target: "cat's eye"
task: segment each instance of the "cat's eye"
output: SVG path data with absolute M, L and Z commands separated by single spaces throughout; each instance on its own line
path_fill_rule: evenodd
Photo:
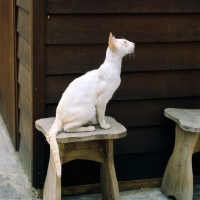
M 124 41 L 125 44 L 128 42 Z

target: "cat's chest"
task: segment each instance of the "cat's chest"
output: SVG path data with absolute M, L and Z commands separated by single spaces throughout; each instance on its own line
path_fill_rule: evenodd
M 120 76 L 116 75 L 111 75 L 113 76 L 110 76 L 101 80 L 98 88 L 98 93 L 101 94 L 109 94 L 109 96 L 113 94 L 119 86 L 121 82 L 121 80 Z

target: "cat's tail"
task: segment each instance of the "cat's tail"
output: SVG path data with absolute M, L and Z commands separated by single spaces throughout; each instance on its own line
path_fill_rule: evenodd
M 50 147 L 52 154 L 55 165 L 57 175 L 60 179 L 61 175 L 61 163 L 60 159 L 59 150 L 56 138 L 56 136 L 58 133 L 58 132 L 62 130 L 62 124 L 61 120 L 57 119 L 55 119 L 55 121 L 50 130 L 47 134 L 46 139 L 50 145 Z

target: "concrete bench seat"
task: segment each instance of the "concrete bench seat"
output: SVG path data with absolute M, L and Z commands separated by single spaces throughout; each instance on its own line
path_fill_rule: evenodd
M 59 148 L 60 159 L 63 165 L 64 164 L 70 161 L 78 159 L 89 160 L 95 161 L 100 163 L 101 167 L 101 181 L 102 195 L 103 199 L 112 200 L 120 200 L 118 184 L 115 171 L 113 157 L 113 139 L 121 138 L 126 136 L 127 132 L 125 127 L 120 124 L 114 119 L 110 117 L 106 117 L 105 119 L 107 123 L 111 124 L 111 128 L 106 130 L 101 129 L 99 125 L 95 125 L 96 130 L 92 132 L 72 133 L 61 132 L 56 136 Z M 44 187 L 43 198 L 45 200 L 61 200 L 61 179 L 56 174 L 55 166 L 52 155 L 50 152 L 50 157 L 48 169 Z M 46 118 L 35 121 L 35 124 L 37 129 L 43 133 L 46 136 L 52 125 L 55 119 L 56 118 Z
M 162 182 L 161 189 L 162 193 L 168 197 L 171 196 L 175 197 L 178 200 L 193 200 L 193 183 L 192 160 L 192 155 L 195 153 L 200 151 L 200 109 L 184 109 L 168 108 L 164 110 L 164 115 L 175 122 L 176 122 L 176 127 L 175 132 L 176 136 L 174 149 L 171 157 L 170 158 L 166 168 Z

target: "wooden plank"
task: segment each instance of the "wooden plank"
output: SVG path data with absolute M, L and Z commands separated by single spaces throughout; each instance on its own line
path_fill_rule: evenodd
M 29 119 L 25 117 L 23 111 L 21 111 L 19 115 L 19 131 L 23 140 L 26 145 L 27 149 L 28 147 L 29 152 L 32 152 L 32 135 L 30 121 L 31 120 L 27 120 Z
M 162 178 L 152 178 L 150 179 L 136 180 L 120 181 L 118 182 L 120 191 L 125 191 L 142 189 L 146 189 L 151 188 L 160 187 L 162 182 Z M 62 187 L 62 196 L 68 196 L 77 195 L 101 193 L 100 184 L 98 183 L 94 184 L 82 185 L 74 186 Z M 194 175 L 194 184 L 200 184 L 199 175 Z M 43 198 L 43 190 L 40 190 L 40 198 Z
M 17 106 L 16 95 L 17 87 L 16 89 L 17 83 L 16 85 L 17 76 L 16 78 L 17 70 L 15 57 L 15 5 L 14 1 L 2 0 L 0 2 L 0 22 L 1 26 L 0 31 L 0 112 L 4 121 L 11 139 L 13 144 L 14 148 L 17 149 Z
M 31 66 L 30 57 L 30 44 L 24 37 L 19 34 L 18 35 L 18 40 L 17 55 L 18 59 L 22 62 L 27 69 L 30 70 L 30 64 Z
M 32 171 L 31 166 L 31 154 L 24 141 L 22 137 L 20 137 L 19 146 L 19 157 L 24 169 L 27 176 L 28 176 L 29 180 L 32 180 L 32 174 L 31 176 Z
M 148 100 L 126 101 L 113 101 L 109 102 L 107 106 L 106 113 L 107 116 L 111 116 L 117 120 L 120 123 L 127 127 L 150 126 L 155 126 L 159 125 L 168 124 L 171 120 L 168 119 L 164 117 L 164 109 L 172 107 L 177 108 L 195 109 L 200 107 L 200 97 L 186 97 L 182 98 L 162 99 Z M 55 112 L 57 104 L 46 104 L 46 112 L 45 117 L 50 117 L 55 116 Z
M 31 1 L 31 6 L 32 10 L 31 15 L 32 32 L 31 39 L 31 65 L 32 87 L 32 114 L 31 123 L 33 126 L 33 152 L 32 157 L 33 161 L 32 165 L 33 169 L 33 174 L 32 172 L 33 177 L 32 186 L 38 188 L 42 188 L 44 183 L 45 175 L 46 177 L 45 170 L 45 146 L 46 142 L 43 136 L 34 126 L 36 120 L 44 117 L 45 113 L 45 16 L 46 18 L 45 9 L 45 1 L 37 0 L 33 0 L 35 1 Z
M 149 188 L 160 187 L 161 185 L 162 179 L 160 178 L 157 178 L 153 179 L 148 179 L 138 180 L 120 181 L 118 182 L 119 186 L 119 190 L 122 191 L 133 190 Z M 92 184 L 88 185 L 83 185 L 64 187 L 62 189 L 62 195 L 65 196 L 78 195 L 96 193 L 101 193 L 100 184 Z
M 114 1 L 108 0 L 103 0 L 99 1 L 91 0 L 83 1 L 79 0 L 75 2 L 72 0 L 64 1 L 66 0 L 47 0 L 46 3 L 46 12 L 49 13 L 64 13 L 68 14 L 77 13 L 185 13 L 190 13 L 199 12 L 200 10 L 200 2 L 197 0 L 190 1 L 184 0 L 165 0 L 161 1 L 157 0 L 154 0 L 150 2 L 147 0 L 139 0 L 141 1 L 133 0 L 124 0 L 123 2 L 119 0 Z
M 126 73 L 121 75 L 122 82 L 120 86 L 114 95 L 112 100 L 135 100 L 144 99 L 165 98 L 180 97 L 195 96 L 199 96 L 199 91 L 196 89 L 200 86 L 199 78 L 200 80 L 200 70 L 196 70 L 192 71 L 178 71 L 158 72 L 130 73 Z M 46 103 L 58 103 L 63 93 L 67 87 L 74 79 L 78 77 L 78 75 L 67 75 L 63 76 L 47 76 L 46 81 Z
M 31 84 L 30 71 L 22 64 L 23 63 L 19 61 L 18 77 L 18 82 L 20 86 L 29 98 L 31 98 Z
M 30 13 L 19 7 L 18 8 L 17 24 L 17 29 L 18 33 L 28 40 L 30 43 Z
M 30 4 L 31 0 L 16 0 L 16 5 L 17 5 L 22 8 L 29 12 L 30 12 Z
M 135 54 L 134 59 L 130 56 L 124 58 L 123 60 L 122 71 L 125 72 L 144 71 L 165 70 L 194 69 L 200 69 L 200 59 L 199 55 L 200 47 L 200 43 L 164 43 L 136 44 Z M 91 70 L 98 68 L 103 62 L 105 58 L 106 53 L 107 45 L 47 45 L 46 50 L 46 74 L 69 74 L 84 73 Z
M 135 180 L 123 181 L 119 181 L 118 183 L 119 187 L 119 191 L 124 191 L 142 189 L 160 187 L 161 185 L 162 179 L 160 178 L 156 178 L 154 179 Z M 62 196 L 64 196 L 80 195 L 87 194 L 94 194 L 101 193 L 101 190 L 100 183 L 95 183 L 97 184 L 80 185 L 74 186 L 62 187 L 62 192 L 61 190 Z M 43 198 L 43 190 L 40 190 L 39 198 Z
M 20 86 L 19 89 L 19 105 L 18 105 L 20 109 L 20 111 L 24 113 L 24 114 L 28 121 L 29 120 L 31 119 L 31 106 L 30 99 L 26 94 Z
M 151 188 L 160 187 L 162 182 L 162 178 L 152 178 L 150 179 L 136 180 L 120 181 L 118 182 L 120 191 L 139 190 L 139 189 L 143 190 Z M 65 187 L 62 188 L 62 195 L 65 196 L 77 195 L 97 193 L 101 193 L 100 186 L 101 185 L 97 183 L 97 184 L 82 185 Z M 194 177 L 194 184 L 198 184 L 200 183 L 198 174 L 197 176 L 196 174 Z M 42 192 L 40 197 L 42 198 Z
M 46 22 L 46 43 L 49 44 L 103 44 L 107 43 L 109 31 L 113 31 L 111 32 L 118 37 L 124 37 L 131 41 L 136 43 L 165 42 L 177 42 L 200 41 L 200 28 L 198 25 L 200 18 L 200 14 L 181 14 L 143 15 L 134 14 L 134 15 L 126 14 L 128 15 L 111 15 L 50 15 L 48 20 Z
M 115 151 L 115 155 L 121 155 L 126 154 L 154 152 L 165 151 L 172 151 L 174 147 L 175 133 L 175 125 L 172 121 L 171 124 L 169 124 L 162 126 L 154 126 L 142 127 L 128 128 L 127 131 L 127 136 L 123 138 L 115 140 L 114 141 Z

